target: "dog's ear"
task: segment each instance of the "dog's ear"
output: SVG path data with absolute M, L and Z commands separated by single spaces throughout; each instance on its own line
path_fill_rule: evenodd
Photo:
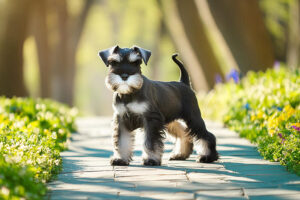
M 109 65 L 108 62 L 108 58 L 111 54 L 116 53 L 118 52 L 119 48 L 119 46 L 117 45 L 108 49 L 103 50 L 99 52 L 99 55 L 107 67 Z
M 141 48 L 137 46 L 133 46 L 133 48 L 134 50 L 139 52 L 145 64 L 147 65 L 149 59 L 151 55 L 151 51 Z

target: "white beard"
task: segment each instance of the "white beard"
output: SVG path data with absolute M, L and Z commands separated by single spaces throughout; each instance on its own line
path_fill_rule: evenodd
M 143 83 L 143 79 L 141 75 L 139 74 L 130 75 L 127 80 L 124 81 L 119 75 L 112 73 L 111 73 L 106 77 L 105 81 L 107 88 L 113 91 L 117 92 L 121 94 L 127 94 L 132 93 L 134 89 L 138 90 L 139 89 L 142 87 Z

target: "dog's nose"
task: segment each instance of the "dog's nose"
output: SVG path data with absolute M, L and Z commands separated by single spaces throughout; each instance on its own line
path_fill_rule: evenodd
M 121 78 L 124 80 L 128 80 L 126 79 L 130 76 L 129 75 L 124 73 L 125 74 L 121 74 Z

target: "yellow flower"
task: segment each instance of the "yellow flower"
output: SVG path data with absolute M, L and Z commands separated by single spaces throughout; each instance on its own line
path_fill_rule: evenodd
M 275 132 L 275 129 L 268 129 L 268 131 L 269 135 L 273 136 Z
M 264 116 L 264 111 L 263 113 L 260 109 L 257 114 L 257 118 L 260 119 L 262 119 Z
M 291 126 L 293 126 L 300 127 L 300 123 L 292 123 Z
M 295 112 L 295 109 L 288 104 L 288 105 L 284 107 L 282 115 L 284 115 L 285 120 L 286 120 L 292 116 Z
M 263 111 L 260 110 L 256 113 L 258 114 L 252 114 L 251 117 L 251 121 L 255 121 L 256 119 L 260 120 L 258 119 L 263 119 L 265 115 Z
M 275 113 L 268 119 L 267 128 L 268 126 L 268 131 L 269 135 L 273 136 L 277 129 L 279 125 L 281 120 L 279 115 L 279 117 L 276 117 L 276 113 Z

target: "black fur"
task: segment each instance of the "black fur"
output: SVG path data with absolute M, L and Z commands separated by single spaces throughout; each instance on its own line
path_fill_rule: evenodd
M 177 58 L 178 54 L 173 54 L 172 58 L 174 62 L 178 65 L 181 71 L 181 73 L 180 82 L 184 83 L 189 86 L 190 86 L 190 81 L 188 73 L 185 68 L 183 64 L 178 60 L 177 60 L 176 56 Z
M 115 91 L 113 103 L 115 106 L 122 105 L 126 106 L 131 102 L 147 102 L 149 108 L 142 114 L 137 114 L 127 109 L 126 112 L 121 115 L 116 114 L 114 120 L 114 141 L 115 150 L 118 151 L 118 142 L 120 134 L 120 128 L 125 127 L 129 132 L 139 128 L 144 128 L 145 132 L 145 142 L 144 146 L 147 152 L 156 152 L 163 151 L 163 140 L 165 131 L 165 125 L 180 118 L 186 122 L 188 129 L 188 133 L 197 140 L 201 139 L 206 141 L 207 144 L 210 151 L 209 155 L 202 156 L 200 155 L 197 161 L 200 162 L 212 162 L 218 159 L 218 154 L 216 150 L 216 139 L 214 135 L 207 130 L 199 109 L 197 100 L 194 91 L 191 89 L 189 76 L 182 63 L 176 59 L 177 55 L 173 55 L 172 58 L 178 65 L 181 71 L 181 78 L 179 83 L 175 81 L 171 82 L 152 81 L 141 75 L 143 79 L 143 86 L 138 90 L 134 90 L 128 94 L 121 94 Z M 121 74 L 125 73 L 130 75 L 136 73 L 141 74 L 140 67 L 141 62 L 131 63 L 124 59 L 121 63 L 113 64 L 115 63 L 110 64 L 110 73 Z M 126 57 L 130 52 L 134 51 L 136 47 L 131 49 L 123 48 L 118 48 L 117 51 L 122 58 Z M 144 160 L 144 165 L 158 165 L 162 164 L 160 159 L 149 158 Z M 128 162 L 123 162 L 118 158 L 114 158 L 111 162 L 112 165 L 122 165 L 129 164 L 130 158 Z M 106 58 L 101 57 L 105 62 Z

